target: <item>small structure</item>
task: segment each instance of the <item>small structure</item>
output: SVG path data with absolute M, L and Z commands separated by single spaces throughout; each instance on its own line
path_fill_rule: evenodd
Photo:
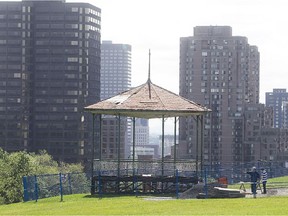
M 147 182 L 145 179 L 149 178 L 149 183 L 153 182 L 156 185 L 162 184 L 162 191 L 164 182 L 168 183 L 175 183 L 176 170 L 187 168 L 191 171 L 196 171 L 196 177 L 198 174 L 198 160 L 194 161 L 188 160 L 184 161 L 176 158 L 176 127 L 177 117 L 197 116 L 197 121 L 201 121 L 201 133 L 203 133 L 203 115 L 210 111 L 209 109 L 194 102 L 186 99 L 178 95 L 152 83 L 150 79 L 150 51 L 149 54 L 149 70 L 147 82 L 139 86 L 123 92 L 115 96 L 86 107 L 85 110 L 93 114 L 93 126 L 94 124 L 94 115 L 100 115 L 100 126 L 101 124 L 101 115 L 112 115 L 120 117 L 123 116 L 128 117 L 132 117 L 133 127 L 135 127 L 135 117 L 148 119 L 157 118 L 162 118 L 162 156 L 160 161 L 140 161 L 135 159 L 135 134 L 132 135 L 133 139 L 133 154 L 129 161 L 120 158 L 120 138 L 118 138 L 118 156 L 117 161 L 103 161 L 101 158 L 101 135 L 99 141 L 100 157 L 95 165 L 94 156 L 95 140 L 93 137 L 92 162 L 92 173 L 93 177 L 92 184 L 93 185 L 101 179 L 106 181 L 106 185 L 110 184 L 111 185 L 118 185 L 116 190 L 120 191 L 120 185 L 126 185 L 137 176 L 137 179 L 142 179 L 136 181 Z M 164 159 L 164 119 L 168 117 L 175 117 L 175 148 L 173 161 Z M 113 167 L 117 166 L 117 174 L 94 175 L 97 170 L 99 174 L 104 169 L 108 169 L 109 164 Z M 202 136 L 197 136 L 197 147 L 199 144 L 199 150 L 203 145 L 203 140 Z M 172 175 L 163 171 L 171 168 L 171 165 L 174 171 L 172 174 L 174 177 L 170 179 L 167 177 Z M 128 175 L 128 167 L 133 170 L 132 175 Z M 144 166 L 145 168 L 143 172 L 139 172 L 139 168 Z M 182 181 L 191 182 L 194 180 L 192 179 L 186 179 Z M 146 168 L 151 168 L 148 172 L 149 176 L 144 175 L 148 173 Z M 121 173 L 122 169 L 126 169 L 125 174 Z M 91 193 L 94 193 L 95 189 L 93 187 Z M 154 172 L 150 170 L 154 167 Z M 130 179 L 127 175 L 132 176 Z M 132 133 L 136 133 L 134 129 Z M 121 178 L 125 175 L 125 178 Z M 133 191 L 135 188 L 133 185 Z M 137 173 L 135 170 L 137 168 Z

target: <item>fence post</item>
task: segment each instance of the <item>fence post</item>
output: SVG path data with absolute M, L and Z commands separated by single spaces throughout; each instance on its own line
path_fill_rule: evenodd
M 99 169 L 98 174 L 98 183 L 99 197 L 102 198 L 102 186 L 101 183 L 102 185 L 101 180 L 101 172 Z
M 34 191 L 35 199 L 36 203 L 38 200 L 38 188 L 37 177 L 38 176 L 34 175 Z
M 62 175 L 63 174 L 59 173 L 59 184 L 60 198 L 61 203 L 63 200 L 63 194 L 62 181 Z
M 178 173 L 178 169 L 176 169 L 176 197 L 178 200 L 179 196 L 179 184 Z
M 71 179 L 71 173 L 66 174 L 68 175 L 69 191 L 71 195 L 72 194 L 72 190 Z
M 135 177 L 132 179 L 135 179 L 135 183 L 136 187 L 135 190 L 136 188 L 135 193 L 137 198 L 138 196 L 138 179 L 136 174 Z
M 29 197 L 27 185 L 27 176 L 23 176 L 22 179 L 23 183 L 23 187 L 24 191 L 23 198 L 24 202 L 29 201 Z
M 135 192 L 135 188 L 137 188 L 135 187 L 136 179 L 135 179 L 135 168 L 133 167 L 133 185 L 132 186 L 133 188 L 132 188 L 132 194 Z M 134 166 L 134 165 L 133 165 Z
M 207 178 L 207 167 L 205 167 L 204 174 L 204 181 L 205 185 L 204 186 L 205 194 L 205 198 L 208 198 L 208 193 Z

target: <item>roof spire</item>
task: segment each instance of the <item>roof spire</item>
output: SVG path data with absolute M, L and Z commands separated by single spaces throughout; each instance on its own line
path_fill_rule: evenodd
M 150 49 L 149 50 L 149 60 L 148 75 L 148 80 L 147 80 L 149 91 L 149 99 L 151 99 L 151 87 L 150 83 L 151 85 L 150 74 L 150 60 L 151 56 Z
M 150 49 L 149 50 L 149 61 L 148 74 L 148 82 L 150 82 L 150 60 L 151 56 Z

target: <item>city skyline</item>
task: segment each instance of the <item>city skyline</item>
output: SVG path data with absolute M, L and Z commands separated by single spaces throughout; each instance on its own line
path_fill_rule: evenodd
M 132 86 L 134 87 L 143 83 L 147 80 L 148 68 L 148 50 L 151 49 L 151 78 L 152 82 L 178 94 L 179 92 L 179 47 L 180 37 L 193 36 L 193 27 L 197 26 L 222 25 L 233 27 L 233 36 L 243 36 L 247 37 L 250 44 L 256 44 L 259 48 L 261 64 L 260 69 L 260 102 L 265 104 L 265 93 L 270 92 L 275 88 L 288 88 L 285 78 L 286 68 L 288 68 L 288 62 L 285 58 L 285 51 L 288 47 L 284 36 L 287 31 L 285 26 L 288 15 L 285 11 L 288 5 L 288 2 L 284 0 L 272 1 L 250 0 L 217 0 L 191 1 L 187 0 L 169 1 L 160 0 L 156 1 L 148 0 L 119 0 L 82 0 L 80 1 L 90 3 L 101 9 L 101 40 L 111 40 L 115 43 L 122 43 L 131 44 L 132 48 Z M 79 2 L 79 0 L 66 0 L 66 2 Z M 157 123 L 155 128 L 158 128 L 161 123 Z M 273 79 L 270 78 L 273 73 Z
M 46 149 L 60 160 L 73 162 L 72 153 L 80 155 L 79 160 L 84 158 L 89 152 L 91 117 L 82 112 L 83 108 L 100 100 L 112 97 L 130 88 L 130 60 L 134 58 L 133 45 L 124 45 L 125 39 L 121 44 L 116 42 L 117 47 L 128 51 L 128 55 L 121 56 L 124 50 L 112 49 L 107 45 L 112 45 L 113 39 L 101 37 L 101 9 L 90 3 L 65 2 L 65 0 L 46 1 L 42 0 L 25 0 L 16 2 L 1 2 L 1 45 L 2 73 L 1 92 L 2 96 L 0 109 L 2 122 L 4 146 L 14 150 L 18 143 L 23 144 L 25 150 L 32 151 L 39 149 Z M 178 85 L 182 97 L 200 104 L 212 110 L 211 115 L 200 124 L 209 133 L 203 133 L 204 159 L 212 163 L 221 161 L 228 162 L 234 161 L 240 163 L 248 153 L 247 161 L 257 159 L 254 153 L 263 142 L 256 139 L 260 132 L 255 130 L 264 128 L 267 119 L 267 129 L 274 129 L 270 121 L 270 108 L 267 115 L 263 102 L 259 104 L 260 51 L 259 45 L 250 41 L 248 35 L 234 34 L 233 25 L 195 25 L 193 33 L 179 38 L 179 80 L 173 78 L 174 72 L 166 64 L 160 80 L 170 85 L 159 84 L 169 92 L 177 92 L 174 88 Z M 195 128 L 189 120 L 180 118 L 178 131 L 171 122 L 165 125 L 165 132 L 162 133 L 161 126 L 153 123 L 152 130 L 155 134 L 166 134 L 179 133 L 178 144 L 185 158 L 198 158 L 198 125 Z M 130 90 L 134 91 L 144 84 L 149 84 L 149 91 L 155 84 L 150 82 L 151 66 L 149 49 L 149 55 L 146 63 L 147 71 L 133 76 L 135 88 Z M 123 157 L 125 147 L 120 147 L 120 143 L 127 143 L 123 137 L 123 141 L 118 136 L 118 147 L 103 142 L 103 151 L 111 150 L 107 158 L 112 158 L 117 151 L 118 158 Z M 149 17 L 146 23 L 137 22 L 143 30 L 162 39 L 158 41 L 161 47 L 171 35 L 157 35 L 154 30 L 149 31 Z M 178 110 L 182 105 L 171 99 L 166 104 L 174 104 L 173 111 Z M 111 133 L 106 130 L 107 134 L 106 140 L 116 143 L 116 137 L 113 141 Z M 247 131 L 246 122 L 255 123 L 251 131 Z M 116 131 L 116 121 L 113 117 L 113 131 Z M 161 116 L 144 116 L 148 118 L 165 117 Z M 273 148 L 283 144 L 276 143 Z M 119 134 L 125 131 L 119 128 Z M 280 53 L 273 53 L 280 58 Z M 265 160 L 273 155 L 266 155 Z M 256 152 L 261 156 L 263 151 Z M 125 22 L 123 22 L 123 32 L 125 27 Z M 119 70 L 123 66 L 123 73 Z M 139 82 L 142 76 L 144 81 Z M 278 61 L 278 66 L 283 61 Z M 23 134 L 17 130 L 23 130 Z M 101 98 L 100 90 L 103 94 Z

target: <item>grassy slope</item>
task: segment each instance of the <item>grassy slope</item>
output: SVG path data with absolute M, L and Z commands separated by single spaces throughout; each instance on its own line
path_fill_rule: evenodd
M 92 197 L 83 195 L 70 195 L 64 197 L 64 202 L 59 202 L 59 197 L 55 197 L 46 199 L 42 199 L 37 202 L 20 203 L 0 206 L 0 215 L 92 215 L 90 214 L 97 215 L 285 215 L 288 211 L 288 201 L 287 197 L 269 197 L 253 199 L 244 198 L 232 199 L 213 199 L 201 200 L 197 199 L 183 200 L 161 200 L 163 201 L 148 200 L 143 197 L 128 196 L 104 198 L 100 199 L 96 197 Z

